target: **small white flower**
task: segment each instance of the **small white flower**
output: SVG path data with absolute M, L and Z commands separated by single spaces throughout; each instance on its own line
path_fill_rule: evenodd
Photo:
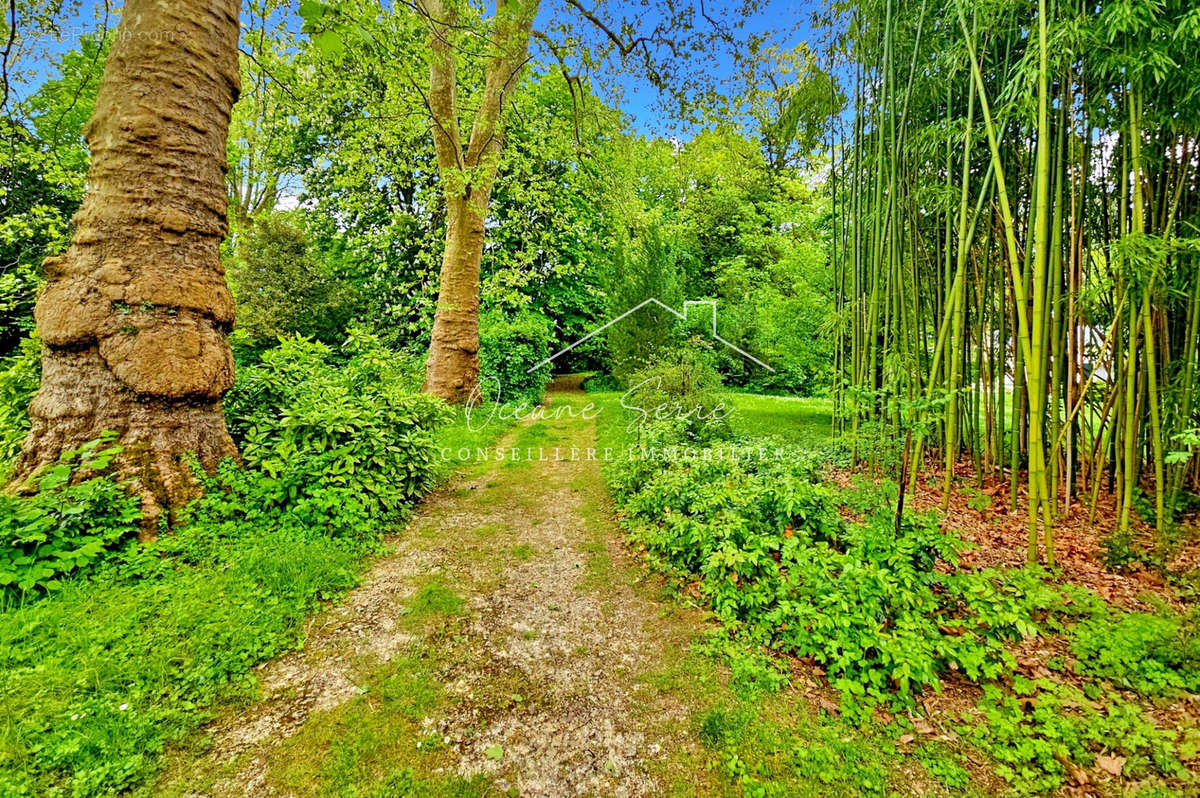
M 128 703 L 122 703 L 119 707 L 120 712 L 121 711 L 126 711 L 128 708 Z

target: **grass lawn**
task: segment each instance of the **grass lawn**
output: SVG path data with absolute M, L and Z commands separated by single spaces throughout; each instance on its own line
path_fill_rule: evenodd
M 819 448 L 832 442 L 832 400 L 825 397 L 785 397 L 737 392 L 729 392 L 726 401 L 733 412 L 727 417 L 736 436 L 778 438 L 790 443 Z M 622 394 L 614 391 L 598 391 L 589 394 L 589 398 L 602 408 L 602 414 L 618 416 L 625 419 L 621 425 L 601 425 L 602 432 L 607 426 L 619 428 L 636 416 L 622 408 L 620 401 Z M 605 444 L 618 446 L 625 443 L 624 438 L 617 440 L 610 436 Z
M 827 444 L 832 441 L 832 400 L 824 397 L 784 397 L 743 393 L 732 393 L 731 398 L 735 411 L 729 418 L 734 434 L 754 437 L 763 436 L 778 437 L 792 443 L 817 447 Z

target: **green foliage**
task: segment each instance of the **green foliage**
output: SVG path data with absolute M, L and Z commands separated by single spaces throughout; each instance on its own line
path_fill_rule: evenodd
M 604 373 L 599 374 L 592 374 L 584 378 L 581 384 L 582 389 L 589 393 L 597 393 L 610 392 L 619 390 L 621 386 L 619 381 L 610 374 Z
M 18 454 L 30 427 L 28 407 L 40 384 L 40 343 L 36 336 L 31 336 L 22 341 L 16 354 L 0 362 L 0 477 L 6 476 Z
M 334 344 L 345 338 L 347 325 L 357 316 L 361 302 L 356 281 L 338 271 L 339 261 L 336 251 L 317 256 L 313 250 L 308 233 L 296 225 L 294 214 L 278 213 L 257 218 L 238 248 L 240 256 L 230 264 L 229 274 L 238 304 L 238 326 L 255 342 L 272 342 L 280 336 L 299 335 Z
M 38 795 L 57 789 L 81 796 L 108 795 L 133 787 L 152 774 L 164 749 L 206 721 L 215 703 L 254 694 L 251 667 L 301 642 L 304 618 L 320 603 L 353 586 L 360 561 L 435 477 L 433 429 L 450 413 L 440 401 L 410 392 L 407 363 L 366 334 L 355 331 L 337 352 L 320 343 L 289 338 L 244 369 L 227 405 L 230 424 L 242 445 L 243 464 L 227 459 L 213 476 L 200 473 L 206 493 L 186 509 L 179 528 L 155 542 L 113 549 L 137 530 L 138 504 L 118 484 L 99 476 L 81 479 L 100 469 L 116 451 L 102 442 L 89 444 L 40 476 L 41 492 L 31 497 L 0 497 L 0 523 L 18 546 L 0 553 L 0 570 L 9 575 L 12 561 L 35 554 L 10 581 L 37 579 L 31 589 L 59 588 L 42 600 L 11 606 L 0 617 L 0 794 Z M 462 599 L 431 583 L 417 604 L 429 613 L 456 612 Z M 90 566 L 90 579 L 61 580 Z
M 682 303 L 677 264 L 679 253 L 658 227 L 650 227 L 629 246 L 618 243 L 613 253 L 614 262 L 609 285 L 609 318 L 616 318 L 653 298 L 678 311 Z M 629 375 L 649 365 L 675 343 L 675 315 L 651 302 L 606 330 L 610 366 L 613 374 L 627 383 Z
M 88 581 L 74 580 L 48 598 L 0 614 L 0 794 L 42 796 L 58 791 L 79 796 L 106 796 L 128 789 L 152 775 L 168 742 L 178 741 L 209 718 L 214 702 L 255 695 L 251 667 L 302 642 L 304 617 L 322 600 L 334 597 L 354 584 L 361 551 L 339 544 L 319 528 L 283 527 L 271 523 L 243 524 L 224 537 L 214 537 L 207 525 L 189 525 L 114 560 Z
M 1105 568 L 1115 573 L 1128 573 L 1134 570 L 1136 566 L 1161 566 L 1161 557 L 1155 557 L 1153 553 L 1147 552 L 1137 546 L 1130 532 L 1117 529 L 1101 540 L 1102 558 Z M 1134 496 L 1135 508 L 1140 511 L 1148 508 L 1145 495 L 1139 491 Z M 1149 516 L 1153 524 L 1153 505 L 1149 505 Z
M 858 714 L 882 701 L 906 706 L 919 689 L 938 686 L 945 672 L 956 670 L 975 680 L 999 677 L 1013 666 L 1005 644 L 1037 631 L 1020 589 L 996 572 L 954 572 L 961 541 L 939 530 L 933 520 L 906 515 L 897 536 L 890 496 L 858 497 L 868 516 L 862 523 L 848 523 L 840 517 L 837 493 L 811 481 L 819 468 L 801 448 L 759 441 L 760 448 L 738 455 L 729 440 L 697 450 L 692 457 L 665 456 L 661 447 L 618 466 L 613 476 L 616 494 L 631 522 L 633 536 L 664 567 L 700 580 L 700 591 L 722 621 L 775 648 L 819 662 L 843 697 L 845 708 Z M 654 427 L 658 448 L 670 441 L 671 428 Z
M 607 243 L 615 222 L 606 193 L 607 168 L 613 156 L 608 140 L 619 125 L 615 113 L 594 97 L 587 84 L 566 86 L 557 74 L 541 75 L 533 73 L 515 95 L 505 128 L 505 146 L 491 200 L 491 227 L 481 265 L 483 306 L 511 318 L 529 313 L 546 317 L 554 326 L 552 352 L 580 338 L 604 322 L 605 298 L 602 288 L 609 262 Z M 555 365 L 560 371 L 594 367 L 602 341 L 592 340 L 564 355 Z M 588 114 L 577 112 L 586 104 Z
M 971 774 L 942 746 L 934 744 L 926 744 L 917 748 L 915 755 L 930 775 L 951 791 L 952 795 L 965 794 L 971 783 Z
M 824 393 L 830 377 L 833 351 L 830 329 L 832 283 L 825 243 L 829 234 L 824 197 L 789 167 L 772 167 L 763 156 L 759 143 L 728 129 L 706 130 L 680 148 L 666 149 L 651 143 L 628 146 L 626 166 L 634 196 L 622 197 L 622 188 L 613 188 L 630 233 L 616 236 L 607 274 L 610 319 L 653 297 L 682 313 L 684 300 L 715 299 L 717 334 L 772 366 L 772 373 L 712 338 L 711 317 L 681 322 L 664 309 L 648 305 L 607 330 L 609 368 L 626 383 L 629 374 L 651 363 L 660 351 L 678 345 L 687 335 L 697 336 L 711 348 L 713 361 L 728 384 L 810 395 Z
M 18 356 L 23 337 L 33 334 L 33 308 L 40 281 L 37 271 L 31 264 L 19 263 L 10 271 L 0 274 L 0 351 L 8 352 L 16 348 Z M 14 237 L 27 235 L 24 230 L 16 234 L 12 229 L 0 233 L 6 232 Z
M 954 671 L 983 686 L 982 723 L 972 714 L 960 733 L 996 758 L 999 773 L 1020 793 L 1043 793 L 1062 787 L 1075 767 L 1096 766 L 1096 756 L 1125 757 L 1125 774 L 1151 785 L 1194 784 L 1183 763 L 1195 756 L 1200 733 L 1159 727 L 1143 709 L 1103 690 L 1095 678 L 1151 695 L 1198 689 L 1195 617 L 1114 613 L 1094 592 L 1056 582 L 1036 569 L 1010 571 L 957 569 L 961 541 L 939 530 L 933 519 L 905 514 L 897 536 L 895 520 L 896 485 L 860 480 L 854 488 L 838 490 L 815 482 L 824 471 L 809 449 L 762 436 L 743 441 L 740 457 L 729 454 L 736 441 L 718 438 L 680 458 L 636 456 L 611 467 L 609 475 L 633 536 L 658 566 L 697 587 L 724 625 L 704 646 L 714 654 L 761 645 L 819 664 L 842 695 L 842 713 L 862 724 L 874 706 L 911 707 L 913 697 Z M 1074 668 L 1085 690 L 1016 676 L 1009 644 L 1035 634 L 1065 634 L 1078 661 Z M 928 771 L 955 792 L 963 790 L 971 779 L 961 766 L 920 746 L 916 752 Z M 723 656 L 745 684 L 774 686 L 771 670 L 739 654 Z M 700 728 L 707 745 L 717 749 L 736 736 L 726 715 L 717 712 L 704 719 Z M 615 433 L 611 425 L 601 430 L 607 444 Z M 733 761 L 731 779 L 746 776 Z
M 1195 780 L 1180 762 L 1180 743 L 1195 746 L 1196 742 L 1187 743 L 1177 731 L 1157 728 L 1141 709 L 1110 695 L 1101 704 L 1073 687 L 1042 679 L 1034 681 L 1018 676 L 1013 679 L 1011 691 L 994 684 L 985 685 L 980 707 L 985 722 L 961 728 L 970 742 L 987 751 L 997 761 L 996 770 L 1020 794 L 1049 793 L 1061 787 L 1070 779 L 1069 763 L 1092 764 L 1097 755 L 1125 757 L 1122 774 L 1133 780 L 1162 775 L 1194 784 Z
M 747 304 L 753 308 L 753 333 L 745 342 L 748 349 L 758 354 L 775 372 L 768 372 L 742 360 L 739 365 L 745 376 L 739 381 L 760 390 L 781 391 L 801 396 L 815 396 L 827 394 L 832 375 L 832 346 L 825 332 L 829 311 L 827 298 L 808 289 L 798 289 L 800 296 L 783 296 L 765 289 L 756 291 Z
M 297 523 L 360 537 L 376 537 L 379 524 L 391 521 L 431 484 L 434 474 L 432 430 L 449 417 L 442 401 L 409 391 L 402 361 L 371 336 L 354 330 L 337 355 L 326 345 L 303 339 L 283 339 L 279 347 L 263 354 L 260 364 L 243 370 L 225 405 L 231 431 L 239 441 L 245 469 L 225 467 L 207 493 L 205 510 L 236 524 L 244 511 L 269 515 L 283 511 Z
M 32 330 L 32 307 L 41 281 L 40 266 L 45 257 L 60 253 L 69 241 L 70 221 L 82 198 L 89 155 L 80 133 L 94 106 L 99 74 L 108 47 L 97 36 L 80 37 L 76 47 L 46 58 L 53 66 L 52 74 L 19 102 L 5 107 L 0 129 L 3 146 L 0 164 L 0 355 L 9 355 Z M 32 34 L 32 19 L 22 19 L 22 37 Z M 17 78 L 12 63 L 7 64 L 9 79 Z
M 64 452 L 56 464 L 45 468 L 35 475 L 36 493 L 30 496 L 0 495 L 0 581 L 1 598 L 10 599 L 60 589 L 66 577 L 86 571 L 118 545 L 136 535 L 141 517 L 140 500 L 104 474 L 120 447 L 110 445 L 116 434 L 107 434 L 74 450 Z
M 979 512 L 985 511 L 991 507 L 992 503 L 992 497 L 980 490 L 971 486 L 964 486 L 963 493 L 967 498 L 967 506 Z
M 721 378 L 704 354 L 691 348 L 657 352 L 651 364 L 628 375 L 627 382 L 629 389 L 622 398 L 622 406 L 635 412 L 634 424 L 638 429 L 638 441 L 651 444 L 696 443 L 705 442 L 728 436 L 729 429 L 727 400 L 723 396 Z
M 1143 694 L 1156 695 L 1176 691 L 1200 692 L 1200 616 L 1194 611 L 1185 617 L 1165 612 L 1158 614 L 1136 613 L 1106 614 L 1081 621 L 1073 631 L 1071 648 L 1086 673 L 1111 681 L 1119 687 L 1131 689 Z
M 551 355 L 552 327 L 548 319 L 528 310 L 512 316 L 492 311 L 482 315 L 480 321 L 480 388 L 490 399 L 501 401 L 519 400 L 540 401 L 552 369 L 551 364 L 544 364 L 528 374 L 530 369 Z
M 700 645 L 693 645 L 693 650 L 727 664 L 731 674 L 731 685 L 743 698 L 752 698 L 763 693 L 777 692 L 788 684 L 788 673 L 785 665 L 747 635 L 730 635 L 727 629 L 712 629 Z

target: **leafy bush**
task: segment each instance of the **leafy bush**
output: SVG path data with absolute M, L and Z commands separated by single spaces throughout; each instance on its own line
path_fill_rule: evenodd
M 489 399 L 501 401 L 520 400 L 540 401 L 551 372 L 551 364 L 546 364 L 527 374 L 529 369 L 551 356 L 552 326 L 544 316 L 529 311 L 511 316 L 492 311 L 482 315 L 480 321 L 480 380 L 482 389 Z M 499 385 L 499 397 L 492 396 Z
M 199 512 L 237 522 L 250 506 L 260 513 L 287 512 L 297 523 L 328 529 L 333 535 L 364 535 L 381 522 L 392 520 L 430 485 L 434 474 L 432 430 L 448 418 L 447 408 L 440 400 L 409 391 L 404 372 L 393 355 L 368 334 L 354 330 L 339 354 L 345 359 L 339 364 L 328 346 L 303 339 L 284 339 L 279 347 L 264 353 L 259 365 L 245 369 L 225 403 L 231 431 L 239 441 L 246 471 L 228 467 L 219 470 L 219 485 L 210 485 Z
M 628 390 L 622 400 L 622 406 L 635 410 L 634 424 L 639 428 L 639 442 L 667 445 L 673 443 L 686 444 L 701 443 L 729 437 L 728 409 L 723 398 L 721 377 L 702 353 L 687 348 L 679 350 L 666 350 L 649 366 L 630 374 L 627 379 Z M 645 441 L 641 438 L 645 429 Z
M 1130 532 L 1117 529 L 1101 540 L 1102 561 L 1106 569 L 1115 573 L 1130 573 L 1140 567 L 1163 570 L 1165 566 L 1162 555 L 1151 551 L 1147 551 L 1136 544 Z M 1154 524 L 1153 504 L 1147 501 L 1144 493 L 1139 490 L 1135 494 L 1135 500 L 1143 509 L 1148 508 L 1148 523 Z
M 17 354 L 0 362 L 0 478 L 6 479 L 12 463 L 19 454 L 24 440 L 30 428 L 28 406 L 40 384 L 40 342 L 35 335 L 22 340 Z
M 255 342 L 271 342 L 280 336 L 301 335 L 332 343 L 341 339 L 361 304 L 360 290 L 353 278 L 340 272 L 336 258 L 317 255 L 311 246 L 307 232 L 295 224 L 293 214 L 278 213 L 257 218 L 239 249 L 242 258 L 230 264 L 229 272 L 238 303 L 238 326 Z
M 1037 631 L 1019 588 L 994 572 L 954 573 L 960 541 L 940 531 L 932 519 L 906 516 L 896 536 L 889 504 L 878 505 L 862 524 L 842 520 L 836 492 L 810 481 L 817 468 L 797 447 L 777 446 L 739 458 L 733 448 L 708 447 L 687 458 L 635 457 L 614 475 L 615 491 L 631 520 L 635 539 L 669 569 L 700 579 L 700 590 L 725 624 L 743 629 L 769 645 L 821 664 L 849 710 L 866 709 L 885 699 L 908 705 L 915 690 L 937 685 L 948 670 L 959 670 L 974 679 L 994 678 L 1010 670 L 1013 661 L 1003 644 Z
M 587 393 L 607 392 L 619 390 L 621 385 L 618 379 L 610 374 L 604 373 L 599 373 L 584 378 L 581 384 L 582 389 Z
M 1072 650 L 1087 673 L 1110 680 L 1119 686 L 1155 696 L 1175 689 L 1200 693 L 1200 618 L 1195 610 L 1189 617 L 1169 614 L 1127 613 L 1114 616 L 1108 614 L 1082 621 L 1073 631 Z
M 828 294 L 816 292 L 805 284 L 805 278 L 799 275 L 788 289 L 802 292 L 797 296 L 787 296 L 771 285 L 756 285 L 747 291 L 746 299 L 729 306 L 721 305 L 720 329 L 723 336 L 770 365 L 773 371 L 762 369 L 732 350 L 720 348 L 720 367 L 729 384 L 751 386 L 755 391 L 779 392 L 802 396 L 814 396 L 826 393 L 832 377 L 833 353 L 832 339 L 825 329 L 831 324 Z M 747 274 L 747 285 L 753 284 Z
M 35 478 L 37 492 L 28 496 L 0 495 L 0 581 L 0 589 L 10 596 L 60 589 L 65 577 L 85 571 L 118 544 L 136 535 L 141 514 L 139 501 L 122 486 L 104 474 L 113 456 L 121 451 L 120 447 L 107 445 L 116 437 L 112 433 L 63 453 L 56 464 L 42 470 Z

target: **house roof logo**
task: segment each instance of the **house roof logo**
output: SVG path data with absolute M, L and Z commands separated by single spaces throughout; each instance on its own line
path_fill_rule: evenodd
M 710 308 L 711 330 L 712 338 L 747 359 L 773 373 L 776 371 L 767 364 L 717 334 L 716 321 L 717 317 L 716 300 L 688 300 L 684 302 L 682 312 L 678 311 L 654 297 L 650 297 L 599 327 L 594 329 L 544 360 L 527 369 L 527 373 L 531 373 L 537 369 L 553 362 L 558 358 L 594 337 L 600 333 L 646 306 L 652 304 L 659 306 L 681 320 L 688 320 L 689 307 L 704 306 Z

